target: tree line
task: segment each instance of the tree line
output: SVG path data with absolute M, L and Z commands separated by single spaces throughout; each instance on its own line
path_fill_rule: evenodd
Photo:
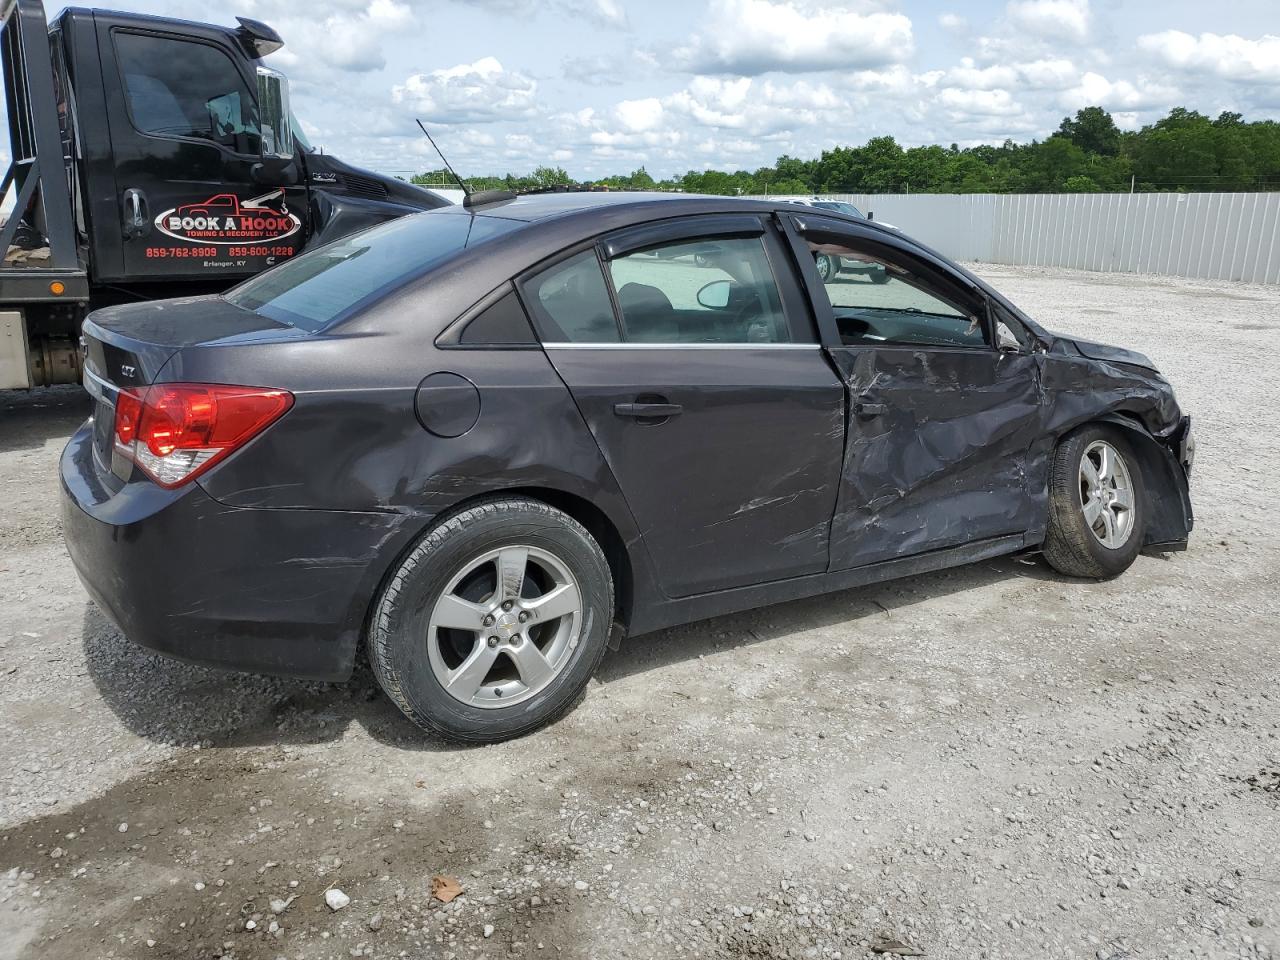
M 642 167 L 628 174 L 579 182 L 560 167 L 539 167 L 528 175 L 492 175 L 469 178 L 471 189 L 529 189 L 563 185 L 597 186 L 613 189 L 662 190 L 724 195 L 839 193 L 1013 193 L 1205 191 L 1247 192 L 1280 190 L 1280 123 L 1270 120 L 1246 122 L 1240 113 L 1223 112 L 1215 119 L 1180 106 L 1138 131 L 1121 131 L 1108 111 L 1094 105 L 1064 119 L 1056 132 L 1044 140 L 962 148 L 955 144 L 904 148 L 892 137 L 874 137 L 861 147 L 836 147 L 809 161 L 783 155 L 772 165 L 751 171 L 696 170 L 657 181 Z M 415 175 L 412 182 L 448 186 L 452 180 L 443 169 Z

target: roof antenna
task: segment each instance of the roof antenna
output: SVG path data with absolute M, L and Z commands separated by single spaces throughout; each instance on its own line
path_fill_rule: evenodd
M 504 190 L 487 190 L 474 193 L 452 167 L 420 119 L 415 118 L 415 121 L 443 162 L 446 168 L 460 187 L 464 195 L 463 205 L 469 209 L 482 204 L 517 198 L 515 193 Z

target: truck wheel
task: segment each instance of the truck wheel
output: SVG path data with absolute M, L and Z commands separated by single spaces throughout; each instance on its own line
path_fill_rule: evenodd
M 1085 578 L 1106 579 L 1119 575 L 1135 561 L 1144 541 L 1146 517 L 1141 469 L 1125 436 L 1115 427 L 1100 424 L 1087 426 L 1064 439 L 1055 451 L 1051 470 L 1049 496 L 1049 518 L 1043 552 L 1050 565 L 1065 575 Z
M 563 715 L 582 693 L 606 650 L 613 612 L 613 583 L 606 559 L 589 532 L 566 514 L 536 500 L 511 498 L 481 502 L 439 524 L 422 539 L 391 576 L 375 608 L 370 627 L 369 650 L 374 673 L 385 692 L 410 719 L 424 729 L 460 742 L 487 743 L 521 736 Z

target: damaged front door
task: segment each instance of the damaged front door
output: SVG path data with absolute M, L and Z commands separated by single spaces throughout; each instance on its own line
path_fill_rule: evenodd
M 832 527 L 831 569 L 838 570 L 1027 531 L 1034 524 L 1025 473 L 1027 451 L 1038 431 L 1041 405 L 1036 358 L 1011 344 L 995 344 L 984 298 L 937 265 L 918 260 L 856 227 L 807 215 L 799 225 L 805 255 L 826 258 L 826 278 L 806 268 L 817 311 L 835 340 L 828 350 L 848 390 L 849 424 L 844 469 Z

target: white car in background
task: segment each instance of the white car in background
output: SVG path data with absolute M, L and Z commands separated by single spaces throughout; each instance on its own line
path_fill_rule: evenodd
M 847 272 L 865 275 L 874 283 L 885 283 L 889 278 L 883 266 L 840 257 L 832 254 L 815 254 L 815 263 L 820 277 L 825 283 L 841 272 Z M 865 214 L 854 205 L 845 201 L 814 198 L 793 198 L 789 202 L 832 211 L 875 223 L 888 229 L 897 230 L 897 227 L 884 221 L 875 221 L 873 215 Z

